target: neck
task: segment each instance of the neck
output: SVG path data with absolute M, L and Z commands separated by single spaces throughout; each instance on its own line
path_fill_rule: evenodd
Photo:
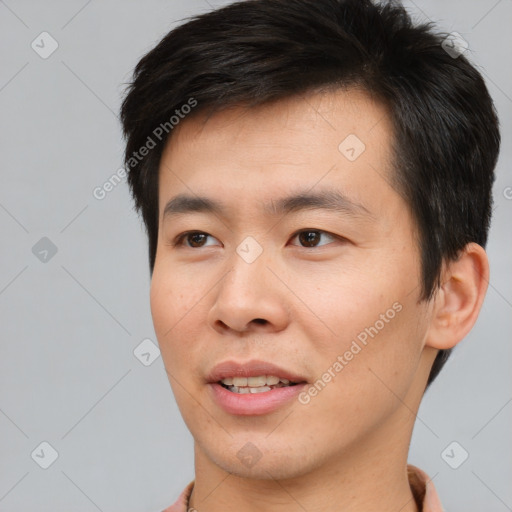
M 398 407 L 396 414 L 377 430 L 369 433 L 355 445 L 348 447 L 341 453 L 332 453 L 329 459 L 316 462 L 312 461 L 307 470 L 285 479 L 277 479 L 272 476 L 273 468 L 267 468 L 268 479 L 257 479 L 238 476 L 223 469 L 208 457 L 196 442 L 194 449 L 195 455 L 195 482 L 188 506 L 203 512 L 223 512 L 228 509 L 246 512 L 286 512 L 306 510 L 310 512 L 368 512 L 372 511 L 387 512 L 419 512 L 410 488 L 407 476 L 407 455 L 414 417 L 406 407 Z

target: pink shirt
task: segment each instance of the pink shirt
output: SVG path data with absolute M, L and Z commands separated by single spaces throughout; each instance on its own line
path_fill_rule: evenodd
M 428 475 L 418 468 L 408 464 L 408 471 L 409 483 L 413 494 L 418 504 L 420 512 L 443 512 L 443 510 L 438 495 L 434 486 Z M 194 481 L 191 481 L 182 492 L 175 503 L 162 512 L 187 512 L 188 500 L 193 489 Z

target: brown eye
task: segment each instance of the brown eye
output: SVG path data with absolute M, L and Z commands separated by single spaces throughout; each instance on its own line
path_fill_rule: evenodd
M 188 234 L 185 238 L 189 243 L 191 247 L 201 247 L 203 246 L 205 241 L 206 241 L 207 235 L 204 233 L 190 233 L 192 234 Z
M 303 231 L 298 235 L 300 243 L 305 246 L 308 247 L 316 246 L 320 239 L 320 235 L 318 231 Z
M 322 237 L 326 237 L 331 239 L 332 241 L 339 237 L 337 237 L 326 232 L 321 230 L 310 229 L 306 229 L 296 233 L 293 239 L 297 238 L 301 246 L 307 248 L 313 248 L 329 244 L 329 241 L 323 243 L 319 243 L 322 241 Z
M 208 238 L 211 238 L 214 242 L 215 238 L 207 233 L 203 232 L 193 231 L 183 233 L 177 237 L 173 243 L 174 247 L 182 246 L 192 248 L 196 248 L 207 247 L 213 245 L 217 245 L 214 243 L 208 243 Z

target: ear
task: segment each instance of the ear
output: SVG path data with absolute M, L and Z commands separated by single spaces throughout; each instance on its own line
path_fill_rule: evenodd
M 489 264 L 485 250 L 479 245 L 475 243 L 469 243 L 462 249 L 457 260 L 449 262 L 443 266 L 441 285 L 435 296 L 431 320 L 426 339 L 425 345 L 437 349 L 450 349 L 463 339 L 476 322 L 479 313 L 487 290 L 489 279 Z

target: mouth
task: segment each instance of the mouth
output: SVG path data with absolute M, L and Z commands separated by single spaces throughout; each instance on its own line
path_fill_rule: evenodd
M 292 387 L 297 385 L 306 383 L 306 379 L 298 374 L 280 367 L 272 363 L 262 360 L 252 360 L 242 363 L 231 360 L 218 363 L 210 372 L 206 379 L 207 384 L 216 384 L 233 393 L 240 394 L 253 394 L 269 392 L 275 389 L 286 387 Z
M 246 377 L 228 377 L 216 382 L 229 391 L 238 394 L 252 394 L 268 392 L 278 388 L 295 386 L 303 382 L 293 382 L 283 377 L 267 375 L 260 375 L 262 376 Z

